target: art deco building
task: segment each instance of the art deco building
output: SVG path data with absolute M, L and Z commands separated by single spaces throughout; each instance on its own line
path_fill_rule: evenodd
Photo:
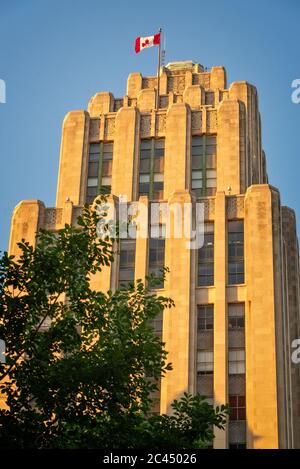
M 299 366 L 291 361 L 292 341 L 299 337 L 299 265 L 295 213 L 290 208 L 281 206 L 279 191 L 268 183 L 265 155 L 261 143 L 261 125 L 256 88 L 245 81 L 234 82 L 227 88 L 225 68 L 217 66 L 208 71 L 200 65 L 188 61 L 171 63 L 161 68 L 159 102 L 156 106 L 157 78 L 133 73 L 128 78 L 126 96 L 117 100 L 110 92 L 100 92 L 91 98 L 87 111 L 79 110 L 68 113 L 63 123 L 56 207 L 47 209 L 39 200 L 26 200 L 19 203 L 13 214 L 9 251 L 17 255 L 17 241 L 24 237 L 34 245 L 36 232 L 39 227 L 56 230 L 68 223 L 75 223 L 84 203 L 91 202 L 101 190 L 111 193 L 115 204 L 122 193 L 130 203 L 140 200 L 150 205 L 156 200 L 180 204 L 202 202 L 204 206 L 205 226 L 204 245 L 199 249 L 187 249 L 185 239 L 177 237 L 122 240 L 120 246 L 120 255 L 111 268 L 107 268 L 92 280 L 96 289 L 109 290 L 128 280 L 141 278 L 165 265 L 171 270 L 159 291 L 175 300 L 176 307 L 164 312 L 163 317 L 156 320 L 155 328 L 162 334 L 173 368 L 160 383 L 160 412 L 170 412 L 170 402 L 186 391 L 203 393 L 215 405 L 230 402 L 231 413 L 226 431 L 216 431 L 215 448 L 300 448 L 300 387 Z

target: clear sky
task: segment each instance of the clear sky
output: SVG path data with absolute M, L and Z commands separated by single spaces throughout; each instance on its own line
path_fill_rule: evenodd
M 125 95 L 127 75 L 133 71 L 154 75 L 156 71 L 156 47 L 135 55 L 133 43 L 136 36 L 154 34 L 161 25 L 166 33 L 166 63 L 175 60 L 192 60 L 205 66 L 224 65 L 227 70 L 228 82 L 246 80 L 257 86 L 262 118 L 263 144 L 267 157 L 270 182 L 281 189 L 282 203 L 295 208 L 300 219 L 299 173 L 300 104 L 292 104 L 291 97 L 293 80 L 300 77 L 299 36 L 300 0 L 217 0 L 213 1 L 192 0 L 111 1 L 91 0 L 0 0 L 0 78 L 6 82 L 6 104 L 0 104 L 0 154 L 1 158 L 0 205 L 0 250 L 7 249 L 11 213 L 15 205 L 22 199 L 40 199 L 48 206 L 54 206 L 55 200 L 61 129 L 64 116 L 69 110 L 86 108 L 90 97 L 98 91 L 111 91 L 117 98 Z

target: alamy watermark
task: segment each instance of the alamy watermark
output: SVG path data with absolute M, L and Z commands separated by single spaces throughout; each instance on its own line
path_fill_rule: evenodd
M 99 237 L 104 237 L 108 235 L 112 238 L 126 239 L 129 238 L 160 238 L 180 240 L 184 240 L 186 249 L 196 250 L 202 247 L 204 243 L 204 233 L 205 229 L 204 216 L 204 203 L 200 202 L 193 203 L 187 202 L 182 203 L 180 202 L 167 203 L 161 202 L 154 202 L 147 204 L 142 201 L 128 203 L 126 197 L 120 196 L 118 204 L 108 201 L 97 204 L 97 212 L 101 215 L 97 227 L 97 233 Z
M 4 80 L 2 79 L 0 79 L 0 104 L 5 104 L 6 102 L 6 84 Z
M 296 79 L 294 79 L 291 85 L 292 88 L 295 88 L 291 95 L 291 99 L 294 104 L 296 104 L 300 103 L 300 78 Z
M 299 364 L 300 362 L 300 339 L 294 339 L 291 345 L 292 349 L 295 349 L 292 353 L 291 359 L 294 364 Z

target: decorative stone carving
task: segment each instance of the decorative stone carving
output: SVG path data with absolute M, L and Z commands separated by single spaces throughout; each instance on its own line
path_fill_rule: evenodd
M 59 226 L 62 222 L 63 210 L 62 208 L 60 209 L 56 209 L 56 222 Z
M 245 210 L 245 200 L 243 196 L 241 197 L 237 197 L 237 218 L 244 218 Z
M 236 197 L 231 197 L 227 199 L 227 217 L 228 219 L 237 217 L 236 216 L 237 210 L 237 204 Z
M 56 227 L 56 225 L 60 225 L 62 223 L 62 219 L 63 209 L 59 208 L 46 208 L 45 213 L 45 229 L 54 230 Z
M 204 198 L 206 199 L 201 199 L 198 201 L 204 204 L 204 218 L 207 222 L 207 220 L 211 220 L 214 218 L 215 212 L 215 199 L 213 198 Z
M 174 75 L 168 77 L 167 86 L 167 88 L 168 92 L 172 91 L 176 94 L 183 94 L 185 87 L 185 75 Z
M 210 218 L 214 217 L 215 213 L 215 200 L 214 198 L 210 198 L 209 200 L 208 198 L 208 208 L 209 218 Z
M 104 134 L 104 138 L 107 139 L 113 138 L 115 130 L 115 117 L 106 117 L 105 120 Z
M 244 197 L 242 196 L 233 196 L 227 198 L 227 218 L 229 219 L 240 218 L 244 218 Z
M 217 111 L 215 110 L 210 110 L 208 109 L 207 113 L 206 122 L 207 132 L 216 132 L 217 130 Z
M 150 136 L 151 130 L 151 115 L 149 114 L 145 114 L 141 116 L 140 127 L 141 136 L 145 137 Z
M 92 142 L 99 141 L 100 121 L 100 119 L 92 119 L 90 120 L 89 137 L 89 141 Z
M 202 127 L 202 112 L 200 111 L 193 111 L 191 117 L 191 123 L 192 131 L 197 132 L 197 131 L 201 131 Z
M 206 73 L 200 73 L 199 76 L 199 84 L 206 89 L 210 89 L 210 73 L 208 72 Z
M 157 79 L 158 78 L 152 77 L 147 77 L 142 79 L 142 89 L 154 89 L 156 87 Z
M 155 130 L 156 134 L 158 134 L 165 133 L 166 127 L 166 114 L 158 114 L 156 115 Z

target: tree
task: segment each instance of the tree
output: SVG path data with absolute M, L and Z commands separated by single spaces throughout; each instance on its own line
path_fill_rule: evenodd
M 223 429 L 226 419 L 226 408 L 214 409 L 199 396 L 184 395 L 181 400 L 173 402 L 174 416 L 154 415 L 150 411 L 154 401 L 150 395 L 157 387 L 157 382 L 171 368 L 164 345 L 154 333 L 151 322 L 162 310 L 174 306 L 171 299 L 156 295 L 140 281 L 114 292 L 99 292 L 91 288 L 91 277 L 114 260 L 113 241 L 109 234 L 109 225 L 104 222 L 105 213 L 98 208 L 105 199 L 101 196 L 94 208 L 85 207 L 76 227 L 67 225 L 56 234 L 43 230 L 38 231 L 35 249 L 23 240 L 19 245 L 21 255 L 17 259 L 4 253 L 0 261 L 0 337 L 6 343 L 6 364 L 0 364 L 0 391 L 6 395 L 8 408 L 0 410 L 0 447 L 39 448 L 126 448 L 153 447 L 198 447 L 213 439 L 212 424 Z M 105 233 L 104 238 L 96 235 L 100 222 Z

